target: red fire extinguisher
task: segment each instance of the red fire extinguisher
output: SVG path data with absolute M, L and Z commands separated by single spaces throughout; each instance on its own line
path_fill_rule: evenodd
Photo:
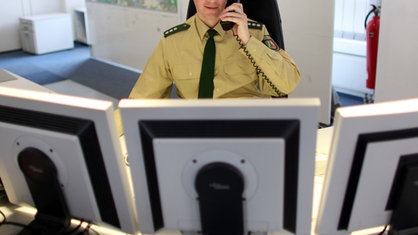
M 368 76 L 366 84 L 366 87 L 370 89 L 375 89 L 376 72 L 377 60 L 378 45 L 379 37 L 380 15 L 380 10 L 381 9 L 372 4 L 372 9 L 367 15 L 364 23 L 366 30 L 366 36 L 367 38 L 366 43 L 367 49 L 366 53 L 367 69 Z M 368 19 L 371 14 L 373 14 L 373 18 L 367 23 Z

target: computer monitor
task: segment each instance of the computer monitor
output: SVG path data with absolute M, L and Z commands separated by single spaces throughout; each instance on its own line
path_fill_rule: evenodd
M 247 231 L 259 232 L 278 231 L 285 231 L 291 234 L 310 234 L 311 224 L 316 134 L 318 125 L 319 99 L 251 99 L 189 100 L 122 100 L 119 105 L 123 122 L 126 143 L 132 175 L 132 179 L 137 202 L 136 209 L 139 219 L 139 226 L 142 233 L 151 234 L 161 231 L 181 231 L 185 233 L 220 234 L 243 234 Z
M 335 120 L 333 137 L 319 210 L 317 230 L 317 235 L 326 235 L 349 234 L 356 231 L 387 225 L 391 225 L 391 231 L 398 231 L 418 226 L 418 195 L 416 183 L 418 179 L 417 175 L 418 149 L 418 99 L 405 100 L 348 107 L 338 109 Z M 416 230 L 411 234 L 418 234 Z
M 33 228 L 37 226 L 50 232 L 44 234 L 57 234 L 68 226 L 72 218 L 111 228 L 133 233 L 137 231 L 133 207 L 133 194 L 130 185 L 128 168 L 123 157 L 114 119 L 112 102 L 50 93 L 0 87 L 0 175 L 8 197 L 11 203 L 29 205 L 38 209 L 33 222 L 28 228 Z

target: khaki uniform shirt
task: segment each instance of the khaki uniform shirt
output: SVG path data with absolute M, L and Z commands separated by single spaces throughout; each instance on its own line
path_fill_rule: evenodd
M 197 98 L 203 53 L 208 36 L 207 32 L 208 28 L 196 15 L 187 20 L 184 24 L 165 32 L 166 37 L 161 39 L 158 45 L 149 59 L 143 71 L 131 92 L 130 98 L 170 98 L 171 87 L 174 82 L 178 97 L 189 99 Z M 216 49 L 214 87 L 213 98 L 220 98 L 259 97 L 265 98 L 278 95 L 262 76 L 258 76 L 255 68 L 243 50 L 242 50 L 232 31 L 224 31 L 218 23 L 214 28 L 218 34 L 214 37 Z M 246 46 L 254 61 L 277 88 L 283 93 L 288 94 L 295 89 L 300 80 L 300 74 L 296 64 L 289 55 L 272 41 L 264 25 L 254 22 L 249 22 L 249 29 L 251 37 Z

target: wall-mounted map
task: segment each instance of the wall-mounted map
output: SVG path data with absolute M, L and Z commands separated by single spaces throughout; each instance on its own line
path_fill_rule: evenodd
M 161 11 L 171 13 L 177 13 L 178 11 L 177 0 L 86 0 L 89 2 L 95 2 L 111 4 L 127 7 L 135 7 L 150 10 Z

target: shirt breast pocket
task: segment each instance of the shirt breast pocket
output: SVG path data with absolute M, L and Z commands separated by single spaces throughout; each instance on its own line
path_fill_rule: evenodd
M 195 80 L 200 78 L 201 66 L 201 64 L 195 63 L 179 63 L 180 65 L 172 69 L 172 72 L 174 81 L 178 81 Z M 178 61 L 181 61 L 180 57 Z
M 248 83 L 254 81 L 255 78 L 256 80 L 256 74 L 255 69 L 252 64 L 247 61 L 237 61 L 229 60 L 229 62 L 224 64 L 223 68 L 225 73 L 228 78 L 229 79 L 236 82 L 237 83 Z

